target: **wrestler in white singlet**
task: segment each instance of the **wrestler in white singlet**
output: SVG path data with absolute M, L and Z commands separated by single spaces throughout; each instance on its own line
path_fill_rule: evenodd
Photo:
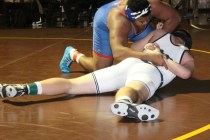
M 133 81 L 138 81 L 136 80 L 143 82 L 147 88 L 149 92 L 149 96 L 148 99 L 151 98 L 157 89 L 162 87 L 166 85 L 173 80 L 176 76 L 175 74 L 161 66 L 155 66 L 149 63 L 143 61 L 137 58 L 127 58 L 118 64 L 105 69 L 99 70 L 92 73 L 95 82 L 97 93 L 100 93 L 114 91 L 122 87 L 127 83 Z M 158 44 L 160 48 L 161 52 L 168 55 L 172 60 L 178 63 L 180 63 L 182 59 L 182 57 L 185 51 L 189 49 L 184 46 L 183 45 L 179 46 L 176 45 L 171 42 L 171 34 L 167 33 L 155 41 L 153 42 Z

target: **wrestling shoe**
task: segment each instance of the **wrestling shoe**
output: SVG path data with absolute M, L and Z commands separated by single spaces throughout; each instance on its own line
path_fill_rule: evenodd
M 156 109 L 148 105 L 144 104 L 138 104 L 140 105 L 135 104 L 131 104 L 131 103 L 124 100 L 119 100 L 121 101 L 116 102 L 111 105 L 111 110 L 113 114 L 120 116 L 125 116 L 125 117 L 137 119 L 143 121 L 151 121 L 157 119 L 157 118 L 159 115 L 159 110 Z
M 0 97 L 4 98 L 7 97 L 14 97 L 21 96 L 28 93 L 28 90 L 26 85 L 16 84 L 11 85 L 13 84 L 0 84 Z
M 71 52 L 73 52 L 77 50 L 71 46 L 69 46 L 65 49 L 64 54 L 60 62 L 60 70 L 65 73 L 69 73 L 70 71 L 70 65 L 72 64 L 73 60 L 71 58 L 71 54 L 70 56 Z

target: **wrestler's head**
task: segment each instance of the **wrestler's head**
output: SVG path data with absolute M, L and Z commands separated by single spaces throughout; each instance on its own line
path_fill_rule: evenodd
M 128 0 L 125 9 L 126 16 L 128 17 L 130 21 L 134 21 L 139 18 L 144 17 L 146 17 L 150 15 L 151 11 L 151 7 L 150 3 L 146 0 Z
M 191 36 L 187 31 L 182 29 L 179 29 L 171 33 L 172 34 L 177 37 L 181 38 L 184 42 L 184 45 L 189 49 L 191 49 L 192 45 L 192 40 Z

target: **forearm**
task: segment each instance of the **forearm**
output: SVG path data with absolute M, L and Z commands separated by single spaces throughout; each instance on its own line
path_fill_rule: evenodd
M 114 51 L 113 52 L 113 56 L 115 60 L 120 61 L 121 61 L 127 58 L 131 57 L 138 58 L 145 61 L 150 61 L 150 59 L 149 55 L 146 54 L 141 51 L 139 51 L 126 47 L 119 47 L 118 50 Z
M 175 62 L 170 59 L 164 59 L 168 67 L 168 71 L 169 70 L 177 76 L 183 79 L 188 79 L 192 74 L 192 70 L 189 68 Z
M 180 23 L 181 21 L 181 17 L 179 13 L 174 8 L 167 4 L 159 1 L 153 1 L 153 3 L 152 8 L 153 8 L 152 12 L 152 16 L 153 16 L 160 20 L 164 23 L 164 25 L 162 29 L 166 31 L 167 32 L 171 32 L 175 30 Z

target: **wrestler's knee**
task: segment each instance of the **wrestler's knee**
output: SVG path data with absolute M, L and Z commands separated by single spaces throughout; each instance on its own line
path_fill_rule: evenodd
M 148 99 L 150 95 L 149 91 L 144 83 L 140 81 L 136 80 L 132 81 L 126 84 L 126 86 L 132 88 L 133 90 L 133 92 L 134 90 L 137 96 L 138 96 L 138 100 L 142 103 L 142 102 L 147 100 Z

